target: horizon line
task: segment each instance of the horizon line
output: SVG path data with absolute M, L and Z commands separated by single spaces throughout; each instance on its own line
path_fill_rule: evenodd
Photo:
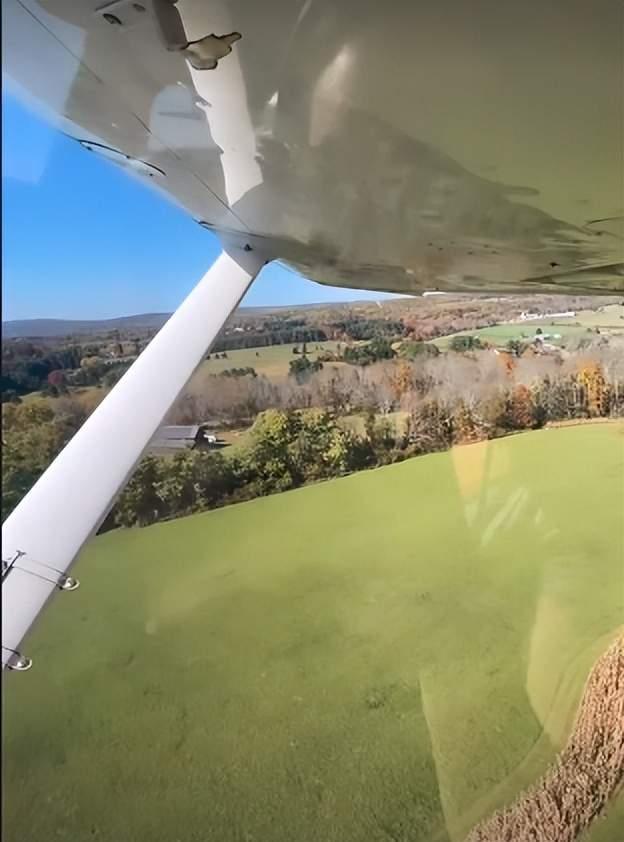
M 69 318 L 61 316 L 36 316 L 2 320 L 2 325 L 15 324 L 21 322 L 53 322 L 57 321 L 72 322 L 97 322 L 136 318 L 147 316 L 171 316 L 174 311 L 145 311 L 123 315 L 99 317 L 73 317 Z M 342 306 L 351 304 L 376 303 L 383 305 L 384 301 L 374 298 L 369 299 L 355 299 L 340 301 L 334 301 L 306 302 L 289 304 L 245 305 L 236 308 L 231 315 L 242 310 L 253 310 L 286 309 L 327 306 Z M 397 298 L 392 300 L 419 297 L 419 296 L 397 294 Z

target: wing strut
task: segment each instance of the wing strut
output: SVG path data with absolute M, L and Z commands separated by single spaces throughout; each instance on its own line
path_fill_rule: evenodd
M 2 668 L 22 670 L 30 668 L 30 660 L 19 652 L 22 640 L 54 591 L 73 591 L 79 583 L 68 575 L 69 568 L 86 542 L 98 529 L 168 411 L 211 346 L 224 323 L 241 299 L 266 259 L 242 249 L 236 259 L 223 252 L 198 284 L 6 520 L 2 529 Z

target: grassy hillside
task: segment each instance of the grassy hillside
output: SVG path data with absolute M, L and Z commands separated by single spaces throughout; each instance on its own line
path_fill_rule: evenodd
M 92 542 L 76 567 L 83 586 L 77 593 L 59 595 L 25 648 L 36 659 L 31 673 L 10 675 L 4 689 L 4 828 L 8 839 L 158 842 L 213 840 L 360 842 L 460 841 L 474 823 L 537 778 L 565 740 L 589 668 L 622 621 L 624 424 L 601 424 L 535 432 L 474 445 L 146 529 L 108 533 Z

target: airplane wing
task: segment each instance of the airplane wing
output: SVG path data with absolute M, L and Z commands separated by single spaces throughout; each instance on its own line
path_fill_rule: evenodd
M 4 71 L 11 85 L 35 101 L 91 154 L 100 154 L 149 182 L 218 234 L 224 244 L 260 246 L 318 282 L 411 293 L 434 289 L 454 291 L 618 292 L 624 289 L 624 167 L 622 128 L 623 41 L 620 0 L 528 0 L 522 3 L 451 0 L 381 4 L 373 0 L 210 0 L 141 0 L 4 0 Z

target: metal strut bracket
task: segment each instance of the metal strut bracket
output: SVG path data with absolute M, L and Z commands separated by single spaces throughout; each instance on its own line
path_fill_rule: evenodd
M 12 570 L 20 570 L 26 573 L 56 585 L 59 590 L 66 591 L 74 591 L 79 587 L 80 582 L 57 568 L 38 561 L 29 556 L 27 551 L 17 550 L 11 559 L 2 559 L 2 579 L 8 576 Z M 34 566 L 58 575 L 52 578 L 43 574 L 36 569 L 31 569 L 30 564 Z
M 152 6 L 162 41 L 168 51 L 181 52 L 196 70 L 207 70 L 216 68 L 220 59 L 232 52 L 232 45 L 242 37 L 240 33 L 234 32 L 218 36 L 213 33 L 199 39 L 192 41 L 188 39 L 182 19 L 176 7 L 177 0 L 152 0 Z
M 2 645 L 3 654 L 2 667 L 14 671 L 26 671 L 31 668 L 33 660 L 23 655 L 18 651 L 9 648 Z M 5 659 L 4 652 L 10 653 Z
M 55 585 L 59 590 L 66 591 L 76 590 L 80 584 L 78 580 L 57 569 L 29 557 L 26 551 L 17 550 L 10 559 L 2 559 L 2 582 L 4 586 L 5 581 L 13 571 L 20 571 Z M 19 651 L 3 644 L 2 648 L 3 652 L 2 667 L 14 671 L 26 671 L 32 667 L 32 659 L 24 655 Z M 37 570 L 31 569 L 31 565 L 57 575 L 53 577 L 44 575 Z

